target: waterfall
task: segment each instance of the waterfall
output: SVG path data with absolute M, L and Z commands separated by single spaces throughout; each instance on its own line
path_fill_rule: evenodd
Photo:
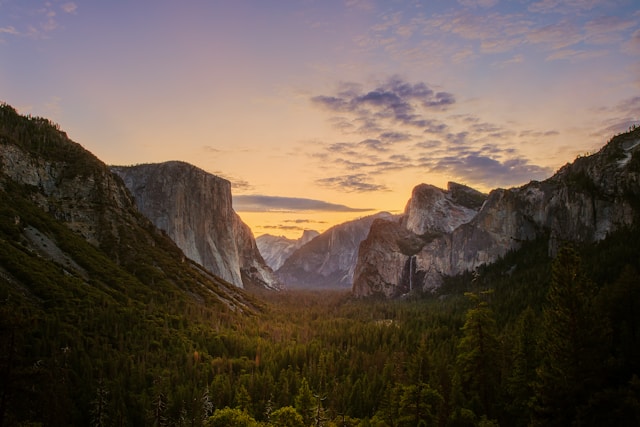
M 414 270 L 415 256 L 411 256 L 410 258 L 409 273 L 409 281 L 410 293 L 412 290 L 413 286 L 413 274 Z

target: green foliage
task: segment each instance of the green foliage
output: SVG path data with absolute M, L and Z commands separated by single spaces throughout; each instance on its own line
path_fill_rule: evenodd
M 269 424 L 274 426 L 281 427 L 304 427 L 305 425 L 302 417 L 294 408 L 290 406 L 286 406 L 278 409 L 272 413 L 269 420 Z
M 487 299 L 491 292 L 486 291 L 481 293 L 468 293 L 464 294 L 472 301 L 473 306 L 467 312 L 465 316 L 465 323 L 462 329 L 463 335 L 459 342 L 456 362 L 465 396 L 467 401 L 477 413 L 493 415 L 495 402 L 498 401 L 498 392 L 500 381 L 500 357 L 501 351 L 494 316 Z
M 303 378 L 300 385 L 298 392 L 295 398 L 295 410 L 301 415 L 304 425 L 311 425 L 313 418 L 314 414 L 315 400 L 307 381 L 305 378 Z
M 546 424 L 554 420 L 571 425 L 640 424 L 640 230 L 634 228 L 612 233 L 605 241 L 562 252 L 552 266 L 546 237 L 526 243 L 494 264 L 447 280 L 437 292 L 394 301 L 351 299 L 348 292 L 286 292 L 264 295 L 262 302 L 202 273 L 161 233 L 134 212 L 104 214 L 99 246 L 91 245 L 37 205 L 38 189 L 17 184 L 2 174 L 0 178 L 0 425 L 187 425 L 378 426 L 423 425 L 453 426 Z M 81 160 L 67 176 L 88 176 L 104 166 L 68 140 L 57 126 L 45 120 L 19 116 L 10 106 L 0 106 L 0 144 L 12 144 L 51 161 Z M 27 235 L 27 229 L 39 233 L 77 265 L 71 265 L 36 248 Z
M 514 425 L 527 426 L 531 419 L 531 400 L 534 393 L 533 385 L 537 377 L 536 371 L 539 359 L 537 344 L 539 340 L 539 327 L 535 311 L 529 307 L 521 313 L 516 323 L 512 337 L 513 341 L 511 353 L 511 364 L 506 383 L 507 402 L 511 402 L 505 407 Z
M 212 416 L 205 422 L 204 427 L 257 427 L 258 423 L 247 413 L 239 409 L 224 408 L 216 410 Z
M 398 412 L 398 426 L 405 426 L 432 425 L 436 422 L 437 411 L 443 399 L 441 395 L 428 384 L 423 383 L 419 383 L 402 387 L 399 403 Z
M 603 383 L 605 352 L 608 347 L 606 328 L 597 314 L 595 304 L 596 287 L 584 274 L 578 254 L 570 247 L 562 248 L 554 262 L 551 285 L 548 295 L 548 303 L 544 310 L 543 331 L 541 343 L 542 363 L 538 369 L 537 402 L 538 406 L 537 416 L 547 424 L 568 425 L 575 417 L 575 409 L 584 403 L 595 390 L 601 389 Z

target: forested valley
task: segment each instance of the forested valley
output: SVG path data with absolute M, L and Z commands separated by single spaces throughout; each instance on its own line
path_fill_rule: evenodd
M 460 276 L 448 278 L 434 293 L 414 293 L 395 300 L 353 298 L 349 292 L 245 292 L 204 273 L 200 267 L 187 260 L 174 244 L 134 210 L 114 209 L 112 187 L 95 185 L 94 200 L 46 199 L 39 187 L 18 182 L 0 174 L 0 426 L 417 426 L 640 425 L 640 229 L 620 229 L 598 243 L 562 247 L 550 258 L 548 236 L 527 242 L 497 262 Z M 37 166 L 63 164 L 61 180 L 84 183 L 110 179 L 106 167 L 45 120 L 21 117 L 7 105 L 0 109 L 0 142 L 8 153 L 29 152 Z M 54 216 L 70 206 L 87 216 L 96 215 L 99 245 L 93 244 Z
M 464 276 L 452 278 L 435 294 L 409 296 L 399 300 L 353 300 L 347 292 L 288 292 L 255 296 L 256 311 L 241 316 L 153 298 L 144 306 L 132 306 L 97 295 L 45 295 L 47 310 L 34 301 L 21 300 L 3 286 L 1 317 L 1 405 L 3 425 L 152 425 L 405 426 L 428 425 L 452 426 L 493 425 L 637 425 L 640 421 L 640 293 L 637 274 L 640 232 L 628 230 L 590 247 L 563 249 L 554 262 L 548 257 L 546 241 L 533 241 L 496 264 Z

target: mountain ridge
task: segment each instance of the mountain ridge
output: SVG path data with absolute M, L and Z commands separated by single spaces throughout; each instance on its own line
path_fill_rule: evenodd
M 297 239 L 290 239 L 283 236 L 276 236 L 269 234 L 264 234 L 256 238 L 256 243 L 260 252 L 268 266 L 275 271 L 280 268 L 289 256 L 296 250 L 320 234 L 320 233 L 314 230 L 304 230 L 302 235 Z
M 391 214 L 387 212 L 379 213 L 333 226 L 299 248 L 290 255 L 276 272 L 281 281 L 289 288 L 347 288 L 351 287 L 359 243 L 366 237 L 373 220 L 383 217 L 392 218 Z
M 474 217 L 448 230 L 432 226 L 433 214 L 440 212 L 435 200 L 411 196 L 401 222 L 377 224 L 360 246 L 353 286 L 354 296 L 365 296 L 376 294 L 392 297 L 408 292 L 407 282 L 418 283 L 421 290 L 433 290 L 441 285 L 443 276 L 454 276 L 495 261 L 511 250 L 518 249 L 520 242 L 532 240 L 548 233 L 550 254 L 554 254 L 564 241 L 588 242 L 601 240 L 608 234 L 624 226 L 630 226 L 636 222 L 640 206 L 640 129 L 636 128 L 613 138 L 595 154 L 587 157 L 580 157 L 560 168 L 556 174 L 544 181 L 533 181 L 520 187 L 492 190 Z M 400 250 L 403 241 L 413 241 L 413 253 Z M 421 221 L 428 225 L 421 228 Z M 428 236 L 421 236 L 426 231 Z

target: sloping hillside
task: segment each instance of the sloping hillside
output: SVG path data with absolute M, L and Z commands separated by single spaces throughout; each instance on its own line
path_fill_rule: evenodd
M 196 264 L 189 261 L 170 239 L 137 211 L 121 180 L 112 174 L 106 166 L 47 120 L 20 116 L 9 106 L 3 104 L 0 108 L 0 323 L 1 417 L 8 426 L 26 421 L 57 425 L 89 425 L 93 402 L 101 389 L 119 394 L 111 400 L 111 413 L 137 425 L 147 424 L 148 410 L 160 393 L 179 393 L 170 378 L 180 375 L 185 399 L 199 398 L 208 383 L 199 366 L 194 364 L 194 354 L 203 362 L 217 353 L 212 329 L 229 325 L 258 311 L 255 301 L 230 284 L 206 272 Z M 212 326 L 207 332 L 191 326 L 199 324 Z

